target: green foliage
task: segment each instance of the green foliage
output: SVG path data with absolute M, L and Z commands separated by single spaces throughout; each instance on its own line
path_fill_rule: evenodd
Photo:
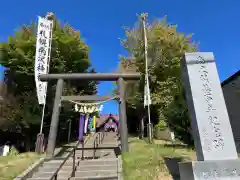
M 186 52 L 189 52 L 197 50 L 195 44 L 191 43 L 191 35 L 186 36 L 182 33 L 177 32 L 177 25 L 168 25 L 165 18 L 161 20 L 154 20 L 153 23 L 147 25 L 148 49 L 149 71 L 151 89 L 152 97 L 153 104 L 159 105 L 163 108 L 167 106 L 173 99 L 172 92 L 179 91 L 180 69 L 180 61 L 185 51 Z M 128 70 L 133 69 L 142 73 L 143 74 L 145 73 L 144 62 L 144 54 L 143 41 L 141 29 L 141 25 L 139 23 L 136 27 L 132 28 L 126 28 L 126 38 L 122 40 L 122 44 L 129 53 L 130 58 L 122 58 L 122 66 Z M 143 88 L 140 89 L 143 91 Z
M 165 109 L 164 113 L 165 117 L 167 117 L 169 126 L 175 133 L 177 139 L 179 139 L 185 143 L 191 145 L 193 145 L 193 140 L 191 134 L 191 128 L 190 121 L 188 115 L 188 111 L 186 101 L 184 97 L 184 93 L 182 90 L 182 94 L 179 94 L 175 95 L 174 99 L 170 105 Z
M 156 129 L 165 130 L 167 126 L 167 122 L 166 124 L 165 120 L 160 120 L 158 124 L 156 125 L 155 126 Z
M 8 155 L 9 156 L 15 156 L 19 154 L 19 152 L 14 146 L 12 147 L 11 147 L 9 152 Z
M 5 51 L 4 59 L 0 63 L 10 69 L 8 76 L 8 98 L 5 98 L 9 101 L 4 104 L 5 112 L 4 118 L 0 120 L 4 126 L 0 126 L 5 131 L 9 131 L 20 132 L 29 136 L 29 132 L 36 134 L 39 129 L 39 125 L 41 118 L 42 107 L 39 106 L 37 101 L 34 77 L 35 50 L 36 46 L 36 41 L 37 23 L 34 22 L 29 25 L 22 25 L 15 34 L 9 37 L 7 42 L 1 43 Z M 50 73 L 82 73 L 86 72 L 95 73 L 95 70 L 91 66 L 88 54 L 89 48 L 84 42 L 79 31 L 74 29 L 68 24 L 62 25 L 54 16 L 52 18 L 54 22 L 50 66 Z M 98 91 L 96 89 L 97 82 L 91 81 L 73 81 L 65 83 L 63 94 L 94 94 Z M 48 84 L 47 105 L 45 113 L 45 126 L 49 125 L 55 92 L 56 82 L 51 82 Z M 64 115 L 60 114 L 60 121 L 65 121 L 69 118 L 76 118 L 76 114 L 72 110 L 72 104 L 64 103 L 64 106 L 61 111 L 64 111 Z
M 166 17 L 162 19 L 157 19 L 147 25 L 148 49 L 148 60 L 150 89 L 152 101 L 151 110 L 151 114 L 158 114 L 157 119 L 150 119 L 157 123 L 160 119 L 161 115 L 166 111 L 169 111 L 170 106 L 174 106 L 174 98 L 176 94 L 182 94 L 180 71 L 180 61 L 185 52 L 190 52 L 197 51 L 197 45 L 191 39 L 192 35 L 186 35 L 177 31 L 177 26 L 175 25 L 168 24 Z M 125 38 L 120 41 L 128 53 L 128 57 L 121 57 L 121 61 L 119 67 L 119 71 L 128 72 L 140 72 L 142 75 L 140 82 L 131 82 L 127 84 L 127 102 L 136 108 L 143 106 L 144 76 L 145 72 L 144 49 L 144 45 L 142 27 L 141 23 L 137 23 L 133 28 L 125 28 Z M 178 125 L 178 121 L 176 121 L 176 125 Z M 189 127 L 181 127 L 185 129 Z M 182 112 L 182 109 L 177 110 Z M 181 109 L 183 107 L 177 106 Z

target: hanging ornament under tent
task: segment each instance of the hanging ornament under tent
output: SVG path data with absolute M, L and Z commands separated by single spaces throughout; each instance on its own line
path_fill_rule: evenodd
M 69 100 L 69 102 L 70 102 L 74 103 L 74 108 L 75 112 L 79 112 L 80 115 L 79 120 L 79 141 L 83 143 L 84 139 L 84 133 L 86 133 L 87 132 L 88 124 L 90 118 L 90 114 L 96 113 L 97 112 L 101 112 L 103 108 L 103 103 L 107 102 L 107 101 L 115 99 L 117 97 L 113 97 L 105 101 L 96 103 L 82 103 Z M 96 117 L 94 114 L 91 120 L 90 119 L 91 127 L 91 131 L 95 131 L 96 129 Z

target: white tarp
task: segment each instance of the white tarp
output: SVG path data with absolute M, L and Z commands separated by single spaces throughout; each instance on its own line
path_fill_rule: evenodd
M 48 73 L 48 69 L 50 56 L 51 37 L 52 25 L 52 21 L 46 19 L 41 17 L 39 17 L 38 24 L 38 28 L 36 45 L 35 64 L 35 78 L 37 95 L 39 104 L 45 104 L 45 101 L 47 89 L 47 82 L 41 82 L 39 79 L 39 75 L 42 74 L 46 74 Z
M 145 74 L 145 79 L 144 94 L 144 106 L 147 106 L 152 104 L 151 99 L 150 93 L 149 84 L 148 76 L 146 75 Z

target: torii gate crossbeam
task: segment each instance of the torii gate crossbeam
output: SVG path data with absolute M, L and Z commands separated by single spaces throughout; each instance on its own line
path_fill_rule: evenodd
M 121 151 L 123 152 L 127 152 L 128 150 L 128 137 L 127 118 L 126 113 L 125 90 L 125 80 L 139 80 L 140 78 L 140 73 L 69 73 L 67 74 L 46 74 L 40 75 L 40 80 L 43 81 L 57 80 L 57 83 L 54 103 L 51 122 L 47 149 L 47 156 L 49 157 L 53 157 L 56 143 L 57 132 L 58 128 L 61 101 L 62 95 L 64 80 L 85 80 L 106 81 L 117 81 L 118 85 L 119 95 L 119 105 L 120 109 L 119 111 L 120 125 L 121 147 Z

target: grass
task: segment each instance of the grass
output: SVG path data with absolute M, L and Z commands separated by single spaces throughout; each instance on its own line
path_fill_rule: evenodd
M 123 172 L 125 180 L 157 180 L 159 179 L 164 180 L 168 180 L 173 179 L 173 176 L 178 176 L 178 161 L 183 161 L 190 160 L 195 158 L 195 152 L 185 146 L 177 146 L 173 147 L 171 144 L 167 145 L 162 143 L 160 144 L 150 144 L 146 143 L 146 141 L 135 138 L 131 138 L 129 145 L 129 152 L 122 155 L 123 161 Z
M 7 156 L 0 156 L 0 180 L 11 180 L 13 179 L 24 171 L 30 165 L 40 158 L 40 155 L 39 155 L 35 153 L 30 153 L 30 152 L 28 153 L 22 153 L 17 155 Z

